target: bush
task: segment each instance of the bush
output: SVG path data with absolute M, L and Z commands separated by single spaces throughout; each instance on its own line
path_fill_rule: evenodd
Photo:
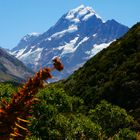
M 123 128 L 125 129 L 120 129 L 119 133 L 114 136 L 113 139 L 114 140 L 136 140 L 137 135 L 136 132 L 133 131 L 127 128 Z
M 57 116 L 56 123 L 57 128 L 61 135 L 61 139 L 66 139 L 70 140 L 72 139 L 76 140 L 85 139 L 93 139 L 98 140 L 102 137 L 104 137 L 104 135 L 102 133 L 102 128 L 98 125 L 92 122 L 89 118 L 85 116 L 80 114 L 76 115 L 71 115 L 67 117 L 66 117 L 61 114 L 60 114 Z
M 33 108 L 34 112 L 34 116 L 31 121 L 32 121 L 32 125 L 30 128 L 30 129 L 33 134 L 34 135 L 41 138 L 45 140 L 48 139 L 55 139 L 59 137 L 63 138 L 62 135 L 65 137 L 64 134 L 69 131 L 66 130 L 70 128 L 69 127 L 70 123 L 69 122 L 68 114 L 78 113 L 82 106 L 83 101 L 80 98 L 76 97 L 71 97 L 66 94 L 62 89 L 54 87 L 48 87 L 42 90 L 41 90 L 37 96 L 39 98 L 40 102 L 37 104 L 35 104 Z M 60 129 L 62 126 L 63 131 L 60 131 Z M 63 114 L 65 115 L 60 115 Z
M 111 104 L 106 101 L 101 101 L 101 103 L 96 106 L 95 109 L 91 109 L 89 113 L 90 115 L 91 120 L 96 123 L 100 125 L 101 125 L 101 126 L 108 136 L 109 135 L 114 135 L 119 128 L 126 128 L 130 126 L 130 125 L 134 123 L 133 117 L 131 117 L 131 116 L 127 114 L 126 110 L 119 107 Z
M 8 84 L 0 83 L 0 101 L 3 100 L 7 100 L 5 101 L 9 102 L 13 93 L 15 92 L 16 88 L 15 88 L 10 84 Z M 1 103 L 0 105 L 1 107 Z

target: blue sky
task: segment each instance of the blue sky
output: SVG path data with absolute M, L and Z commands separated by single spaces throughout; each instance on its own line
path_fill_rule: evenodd
M 35 32 L 43 33 L 44 32 L 48 30 L 48 28 L 55 24 L 58 19 L 65 13 L 70 10 L 77 7 L 82 4 L 86 6 L 90 6 L 104 19 L 102 20 L 114 19 L 121 23 L 126 25 L 130 27 L 137 22 L 140 21 L 140 0 L 0 0 L 0 46 L 6 48 L 11 48 L 15 47 L 21 38 L 28 33 Z

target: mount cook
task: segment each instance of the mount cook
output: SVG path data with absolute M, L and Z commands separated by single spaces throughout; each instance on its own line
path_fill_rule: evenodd
M 107 47 L 110 43 L 124 35 L 128 31 L 128 27 L 123 25 L 112 19 L 112 20 L 103 21 L 101 17 L 90 7 L 82 5 L 75 9 L 71 10 L 65 14 L 58 20 L 56 24 L 47 31 L 42 34 L 35 33 L 26 35 L 22 38 L 17 46 L 11 50 L 11 53 L 28 66 L 34 70 L 38 70 L 40 67 L 44 67 L 50 65 L 53 58 L 57 56 L 60 57 L 65 67 L 64 71 L 56 77 L 55 81 L 59 80 L 67 77 L 80 67 L 88 60 L 93 56 L 103 49 Z

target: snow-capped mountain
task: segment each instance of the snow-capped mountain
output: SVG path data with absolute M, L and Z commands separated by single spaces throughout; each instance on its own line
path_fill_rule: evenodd
M 20 52 L 23 52 L 21 50 L 23 50 L 28 47 L 29 45 L 31 45 L 31 44 L 40 35 L 39 33 L 31 33 L 24 36 L 20 41 L 16 47 L 12 49 L 12 51 L 18 52 L 16 53 L 18 58 L 21 55 L 18 53 L 19 51 L 18 50 L 20 50 Z M 22 53 L 21 54 L 22 54 Z
M 101 17 L 90 7 L 82 5 L 75 9 L 71 10 L 62 16 L 55 25 L 51 27 L 48 31 L 42 34 L 38 35 L 25 36 L 16 47 L 12 50 L 12 54 L 22 61 L 28 66 L 36 70 L 40 68 L 51 64 L 51 60 L 56 56 L 60 57 L 65 67 L 65 69 L 61 75 L 61 78 L 58 74 L 58 79 L 64 78 L 71 74 L 74 71 L 80 67 L 89 59 L 104 48 L 108 46 L 111 42 L 118 38 L 122 36 L 128 31 L 128 27 L 121 24 L 114 20 L 103 21 Z

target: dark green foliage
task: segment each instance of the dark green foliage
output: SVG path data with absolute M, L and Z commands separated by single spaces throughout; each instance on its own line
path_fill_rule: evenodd
M 122 134 L 123 134 L 123 137 L 127 136 L 127 132 L 129 137 L 134 134 L 135 134 L 133 131 L 128 133 L 127 130 L 125 133 L 125 131 L 121 134 L 119 133 L 118 132 L 120 128 L 124 128 L 128 127 L 128 129 L 131 124 L 133 124 L 133 118 L 127 114 L 125 110 L 118 107 L 110 104 L 105 101 L 103 101 L 93 109 L 90 110 L 90 115 L 86 114 L 83 109 L 83 100 L 78 97 L 74 97 L 67 95 L 63 89 L 55 85 L 51 85 L 40 91 L 37 96 L 39 100 L 39 102 L 33 106 L 34 113 L 32 118 L 31 119 L 32 124 L 29 128 L 32 134 L 31 138 L 27 138 L 27 140 L 59 140 L 63 139 L 74 140 L 79 140 L 81 139 L 86 140 L 90 139 L 97 140 L 107 140 L 109 137 L 118 138 L 122 137 Z M 11 96 L 15 89 L 9 84 L 1 84 L 1 91 L 5 91 L 2 93 L 4 93 L 2 99 L 5 98 L 9 100 Z M 112 135 L 117 134 L 114 136 Z
M 34 136 L 32 136 L 25 139 L 26 140 L 41 140 L 41 139 Z
M 8 103 L 10 100 L 12 95 L 16 90 L 16 88 L 11 84 L 0 83 L 0 101 L 3 101 L 1 100 L 6 100 Z M 1 102 L 0 102 L 0 106 L 1 106 Z
M 112 103 L 120 106 L 126 109 L 132 113 L 135 117 L 135 110 L 139 108 L 140 102 L 140 23 L 139 23 L 129 30 L 129 31 L 125 36 L 112 43 L 107 49 L 105 49 L 99 53 L 91 59 L 81 68 L 77 71 L 65 81 L 64 82 L 64 87 L 66 91 L 69 95 L 75 95 L 80 97 L 84 100 L 85 104 L 88 108 L 94 108 L 96 104 L 100 102 L 103 98 L 104 99 Z
M 38 96 L 40 100 L 46 104 L 55 106 L 57 108 L 58 112 L 68 112 L 72 111 L 70 112 L 75 112 L 75 109 L 77 112 L 79 105 L 80 107 L 83 103 L 83 100 L 78 97 L 73 96 L 73 97 L 67 95 L 63 89 L 62 88 L 58 88 L 52 85 L 53 86 L 48 87 L 48 86 L 43 90 L 42 90 L 38 93 L 37 98 Z
M 39 100 L 40 98 L 40 102 L 34 106 L 34 117 L 32 120 L 32 125 L 31 130 L 35 136 L 40 137 L 45 140 L 46 139 L 56 139 L 60 138 L 62 139 L 68 137 L 70 137 L 70 132 L 72 137 L 72 135 L 75 135 L 71 132 L 74 131 L 74 130 L 71 125 L 72 125 L 74 121 L 76 124 L 76 119 L 75 115 L 77 115 L 80 111 L 82 108 L 83 100 L 77 97 L 71 97 L 66 94 L 63 89 L 52 86 L 53 87 L 46 87 L 43 91 L 42 89 L 38 95 Z M 80 129 L 86 129 L 86 127 L 84 127 L 80 124 L 82 128 Z M 86 124 L 88 122 L 85 122 L 85 126 Z M 99 133 L 99 131 L 95 131 L 98 133 Z M 74 133 L 78 133 L 78 131 Z M 93 126 L 96 127 L 96 126 L 97 125 Z M 82 120 L 81 123 L 83 122 Z M 69 133 L 67 132 L 70 131 Z
M 120 128 L 126 128 L 132 126 L 132 124 L 134 124 L 133 116 L 132 118 L 131 116 L 127 114 L 126 110 L 123 109 L 117 106 L 113 105 L 112 105 L 106 101 L 101 101 L 101 103 L 96 106 L 95 109 L 91 109 L 89 112 L 91 120 L 95 122 L 100 125 L 101 125 L 101 126 L 108 136 L 114 135 Z
M 120 129 L 119 133 L 114 136 L 112 140 L 136 140 L 137 135 L 136 132 L 133 131 L 127 128 L 122 128 L 124 129 Z
M 78 139 L 76 140 L 84 138 L 88 139 L 92 138 L 93 139 L 97 139 L 97 140 L 101 138 L 102 136 L 103 138 L 101 131 L 102 133 L 102 128 L 98 125 L 94 123 L 87 117 L 83 115 L 70 115 L 66 117 L 61 114 L 59 114 L 56 118 L 56 127 L 60 135 L 60 139 L 64 139 L 63 138 L 71 140 L 72 139 Z
M 34 117 L 30 120 L 32 121 L 32 125 L 30 128 L 32 135 L 44 140 L 48 139 L 49 140 L 61 140 L 59 139 L 78 140 L 82 139 L 89 140 L 87 139 L 100 140 L 107 139 L 112 136 L 118 132 L 120 128 L 127 128 L 131 127 L 134 123 L 133 117 L 129 116 L 125 110 L 117 106 L 112 105 L 109 103 L 105 101 L 103 101 L 94 108 L 96 109 L 91 109 L 89 115 L 81 109 L 83 109 L 83 100 L 82 100 L 78 97 L 74 97 L 68 96 L 62 88 L 59 88 L 55 85 L 50 85 L 52 86 L 48 86 L 43 90 L 41 90 L 37 96 L 40 100 L 33 108 L 34 110 Z

